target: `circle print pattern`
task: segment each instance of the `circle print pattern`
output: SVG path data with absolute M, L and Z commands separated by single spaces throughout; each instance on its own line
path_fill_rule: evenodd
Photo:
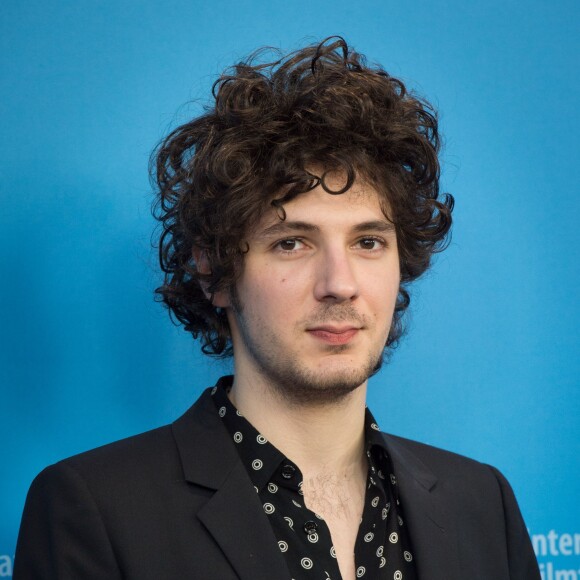
M 284 519 L 288 524 L 291 529 L 293 529 L 293 520 L 289 517 L 285 516 Z
M 356 574 L 357 578 L 361 578 L 365 574 L 366 570 L 364 566 L 359 566 L 357 569 Z
M 331 557 L 336 558 L 336 551 L 333 545 L 330 550 L 330 553 Z
M 263 436 L 262 435 L 258 435 L 256 439 L 258 443 L 263 445 L 263 444 L 267 443 L 267 439 Z
M 288 549 L 288 545 L 286 542 L 282 541 L 278 541 L 279 549 L 280 547 L 281 552 L 286 552 Z
M 380 431 L 380 429 L 376 423 L 371 423 L 371 425 L 370 425 L 373 430 Z
M 302 558 L 301 560 L 301 564 L 304 569 L 310 569 L 313 567 L 313 563 L 311 559 L 307 558 Z
M 393 575 L 394 580 L 401 580 L 403 579 L 403 575 L 401 571 L 397 570 L 396 572 L 395 570 L 394 577 Z
M 398 535 L 396 532 L 392 532 L 389 537 L 389 541 L 394 544 L 398 542 Z
M 387 508 L 383 508 L 382 513 L 382 519 L 384 520 L 386 519 L 388 515 L 388 511 Z
M 277 486 L 273 483 L 268 483 L 268 491 L 271 493 L 276 493 L 278 490 L 278 486 Z
M 382 557 L 384 552 L 384 546 L 381 546 L 377 549 L 376 553 L 377 557 Z
M 374 534 L 370 532 L 364 536 L 364 541 L 368 543 L 369 542 L 371 542 L 374 537 Z
M 243 439 L 243 437 L 242 433 L 238 431 L 239 432 L 234 433 L 234 434 L 233 438 L 236 443 L 240 443 Z
M 411 553 L 408 551 L 404 551 L 404 557 L 407 562 L 411 562 L 413 558 Z
M 376 496 L 376 498 L 375 496 L 371 502 L 371 505 L 376 508 L 379 502 L 379 496 Z
M 266 503 L 263 505 L 264 511 L 267 513 L 265 514 L 270 514 L 274 513 L 275 509 L 275 507 L 270 503 Z
M 224 406 L 220 407 L 220 408 L 218 412 L 219 416 L 223 418 L 225 416 L 226 412 L 226 407 Z
M 383 557 L 381 557 L 379 567 L 380 568 L 384 567 L 386 563 L 386 559 Z
M 257 459 L 252 462 L 252 468 L 255 470 L 259 470 L 262 468 L 263 464 L 263 463 L 261 460 Z
M 319 538 L 318 534 L 315 531 L 314 533 L 308 534 L 308 536 L 307 537 L 309 542 L 313 543 L 317 543 Z

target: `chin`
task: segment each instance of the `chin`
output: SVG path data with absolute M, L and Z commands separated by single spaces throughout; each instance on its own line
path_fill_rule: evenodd
M 279 376 L 271 382 L 278 394 L 291 404 L 302 406 L 312 406 L 338 404 L 363 385 L 371 375 L 375 373 L 380 364 L 373 359 L 365 364 L 353 365 L 353 361 L 347 362 L 338 360 L 319 366 L 315 371 L 304 367 L 288 369 L 283 378 Z

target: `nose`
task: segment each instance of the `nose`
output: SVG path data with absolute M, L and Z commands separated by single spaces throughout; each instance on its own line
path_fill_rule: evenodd
M 354 299 L 358 294 L 359 290 L 356 276 L 353 267 L 353 256 L 349 256 L 347 250 L 340 248 L 330 248 L 320 254 L 320 261 L 316 267 L 316 281 L 314 289 L 315 298 L 320 301 L 331 301 L 340 302 Z

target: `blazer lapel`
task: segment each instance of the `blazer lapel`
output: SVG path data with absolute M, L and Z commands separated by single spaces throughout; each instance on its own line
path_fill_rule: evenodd
M 290 574 L 257 494 L 233 444 L 216 412 L 214 404 L 208 389 L 188 412 L 173 424 L 173 430 L 181 458 L 185 479 L 191 483 L 216 491 L 198 512 L 197 516 L 219 545 L 231 565 L 242 580 L 266 580 L 272 578 L 289 578 Z
M 396 475 L 405 519 L 408 528 L 419 577 L 422 580 L 465 580 L 460 576 L 458 539 L 453 523 L 444 510 L 439 491 L 441 484 L 431 470 L 408 449 L 400 440 L 389 435 L 385 435 L 385 441 L 391 457 Z
M 289 578 L 289 572 L 270 525 L 265 515 L 257 494 L 251 484 L 244 466 L 239 462 L 224 484 L 199 512 L 198 516 L 218 543 L 241 578 L 251 580 L 277 578 Z

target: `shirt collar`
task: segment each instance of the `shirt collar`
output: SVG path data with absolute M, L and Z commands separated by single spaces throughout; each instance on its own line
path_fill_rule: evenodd
M 261 490 L 272 478 L 277 470 L 287 461 L 284 455 L 277 449 L 262 435 L 252 425 L 235 407 L 227 395 L 233 381 L 233 376 L 221 377 L 212 392 L 218 414 L 221 418 L 232 439 L 256 489 Z

